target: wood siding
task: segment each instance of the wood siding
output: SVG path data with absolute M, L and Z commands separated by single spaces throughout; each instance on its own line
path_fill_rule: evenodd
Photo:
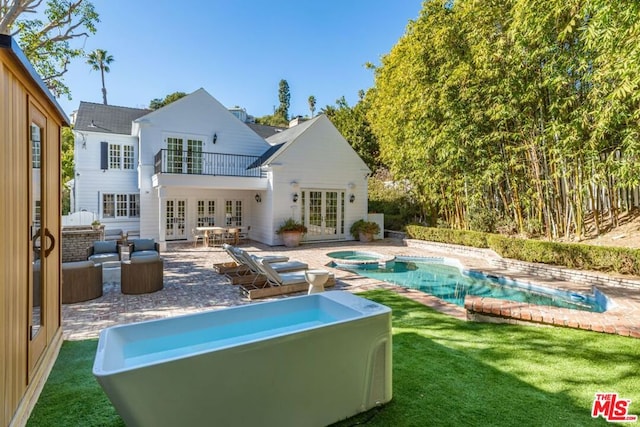
M 0 183 L 0 222 L 3 239 L 0 248 L 0 336 L 0 400 L 2 407 L 0 414 L 0 426 L 21 425 L 25 423 L 57 355 L 61 341 L 60 270 L 60 133 L 62 124 L 66 124 L 66 120 L 50 102 L 11 49 L 0 48 L 0 144 L 2 152 L 0 161 L 3 177 Z M 32 268 L 30 259 L 31 245 L 29 236 L 30 216 L 29 200 L 31 175 L 29 133 L 29 106 L 39 109 L 46 118 L 43 149 L 44 168 L 43 197 L 48 205 L 42 216 L 56 242 L 56 247 L 46 261 L 48 266 L 43 268 L 43 280 L 47 283 L 42 298 L 44 310 L 44 347 L 40 357 L 33 358 L 30 370 L 29 319 L 30 315 L 29 286 Z

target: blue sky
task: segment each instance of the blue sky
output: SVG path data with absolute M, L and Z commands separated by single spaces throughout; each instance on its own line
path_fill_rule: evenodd
M 281 79 L 288 80 L 291 96 L 289 115 L 309 115 L 308 97 L 313 94 L 317 100 L 316 112 L 344 95 L 351 106 L 358 101 L 358 91 L 373 86 L 373 72 L 363 67 L 366 62 L 379 63 L 381 57 L 390 51 L 404 33 L 409 20 L 416 19 L 421 8 L 421 0 L 326 0 L 322 1 L 288 0 L 211 0 L 178 2 L 174 0 L 92 0 L 101 17 L 97 33 L 84 42 L 84 50 L 104 49 L 115 58 L 110 71 L 105 77 L 109 105 L 145 108 L 152 98 L 161 98 L 175 91 L 190 93 L 202 87 L 227 107 L 238 105 L 254 116 L 270 115 L 278 104 L 278 84 Z M 102 102 L 100 73 L 91 70 L 84 60 L 75 60 L 64 78 L 72 93 L 72 101 L 62 97 L 58 102 L 68 114 L 79 107 L 79 101 Z

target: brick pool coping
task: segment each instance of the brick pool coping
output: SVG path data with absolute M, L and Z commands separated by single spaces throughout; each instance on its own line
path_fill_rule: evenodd
M 436 298 L 424 298 L 414 293 L 403 293 L 408 297 L 440 311 L 446 312 L 458 318 L 475 321 L 518 324 L 532 324 L 565 327 L 619 335 L 640 338 L 640 279 L 608 275 L 597 272 L 570 270 L 562 267 L 500 258 L 496 253 L 490 250 L 419 241 L 407 241 L 408 246 L 429 249 L 437 248 L 450 252 L 468 256 L 478 256 L 487 260 L 492 265 L 505 270 L 514 270 L 530 276 L 530 282 L 536 282 L 536 278 L 550 279 L 552 284 L 544 284 L 545 287 L 592 293 L 594 287 L 607 296 L 610 307 L 606 312 L 596 313 L 579 310 L 509 301 L 486 297 L 472 296 L 465 296 L 464 308 L 449 304 L 454 307 L 448 307 Z M 564 286 L 560 281 L 568 282 L 578 286 Z M 558 281 L 558 285 L 553 287 L 553 281 Z M 507 272 L 503 277 L 512 278 Z

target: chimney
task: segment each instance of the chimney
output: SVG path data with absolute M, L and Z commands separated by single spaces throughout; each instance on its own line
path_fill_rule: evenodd
M 307 118 L 304 118 L 300 115 L 299 115 L 289 121 L 289 128 L 291 128 L 308 120 Z

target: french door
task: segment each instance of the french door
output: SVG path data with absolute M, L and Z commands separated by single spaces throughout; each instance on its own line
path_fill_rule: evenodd
M 190 174 L 201 174 L 203 166 L 203 156 L 202 151 L 203 141 L 196 139 L 188 139 L 169 137 L 167 140 L 167 169 L 168 173 Z
M 344 238 L 344 191 L 328 190 L 302 190 L 302 219 L 308 230 L 305 240 L 316 240 L 339 239 Z
M 186 199 L 167 199 L 165 202 L 165 240 L 181 240 L 186 239 L 187 235 L 186 230 Z

